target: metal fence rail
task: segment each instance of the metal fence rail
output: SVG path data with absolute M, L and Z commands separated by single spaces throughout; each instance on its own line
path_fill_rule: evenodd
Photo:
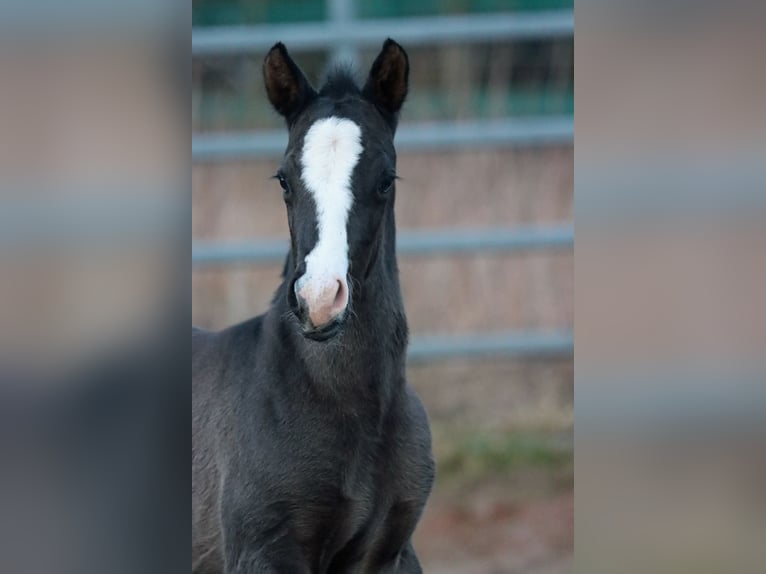
M 487 253 L 496 253 L 559 249 L 571 250 L 574 242 L 574 229 L 568 225 L 559 226 L 519 228 L 492 228 L 462 231 L 453 229 L 432 231 L 416 231 L 400 232 L 397 244 L 398 253 L 402 256 L 424 256 Z M 258 240 L 235 243 L 209 242 L 196 241 L 192 248 L 192 261 L 196 266 L 265 263 L 280 263 L 285 260 L 289 243 L 285 240 Z
M 538 332 L 534 331 L 509 331 L 500 333 L 484 334 L 473 333 L 462 335 L 428 335 L 414 336 L 408 348 L 408 359 L 410 363 L 424 362 L 441 359 L 454 358 L 478 358 L 496 356 L 519 357 L 537 357 L 542 358 L 572 355 L 574 346 L 574 337 L 571 331 Z
M 574 17 L 571 9 L 561 11 L 426 17 L 400 19 L 354 20 L 351 26 L 334 21 L 315 23 L 208 28 L 192 31 L 192 57 L 229 55 L 265 51 L 277 42 L 284 42 L 292 51 L 303 51 L 333 47 L 344 44 L 359 47 L 379 45 L 387 36 L 395 37 L 397 41 L 408 46 L 429 45 L 458 42 L 486 42 L 503 39 L 526 39 L 571 37 L 574 29 Z
M 411 231 L 399 233 L 397 248 L 401 256 L 426 256 L 483 253 L 511 253 L 538 250 L 572 249 L 574 241 L 574 228 L 568 225 L 545 227 L 513 228 L 470 230 Z M 451 358 L 479 358 L 488 356 L 537 357 L 571 356 L 574 349 L 573 333 L 568 330 L 546 332 L 512 331 L 497 333 L 471 333 L 463 335 L 423 335 L 414 337 L 409 347 L 408 360 L 414 363 Z M 192 251 L 192 261 L 198 267 L 216 265 L 279 263 L 284 262 L 289 242 L 281 240 L 260 240 L 237 243 L 195 242 Z
M 574 135 L 574 119 L 570 116 L 554 116 L 538 118 L 502 119 L 483 121 L 468 121 L 456 123 L 410 124 L 401 126 L 396 137 L 397 149 L 408 151 L 437 151 L 463 147 L 474 149 L 503 146 L 538 146 L 558 144 L 571 145 Z M 199 134 L 192 137 L 192 160 L 198 162 L 225 161 L 261 157 L 274 157 L 283 154 L 287 144 L 287 136 L 284 130 L 240 133 Z

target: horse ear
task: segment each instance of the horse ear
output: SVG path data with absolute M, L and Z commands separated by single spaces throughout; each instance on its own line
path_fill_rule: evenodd
M 404 102 L 408 89 L 409 63 L 407 53 L 398 43 L 389 38 L 384 43 L 381 51 L 372 65 L 369 76 L 363 89 L 363 94 L 380 108 L 396 117 Z
M 263 74 L 267 94 L 270 102 L 277 112 L 287 119 L 288 124 L 292 122 L 296 115 L 306 107 L 317 94 L 303 73 L 289 55 L 285 46 L 280 42 L 272 47 L 264 59 L 263 68 Z

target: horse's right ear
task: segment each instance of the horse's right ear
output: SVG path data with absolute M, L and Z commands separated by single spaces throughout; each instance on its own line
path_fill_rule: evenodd
M 294 120 L 296 115 L 306 107 L 317 95 L 301 70 L 290 57 L 283 43 L 279 42 L 272 47 L 264 59 L 263 68 L 263 73 L 266 90 L 269 100 L 275 110 L 283 116 L 289 124 Z

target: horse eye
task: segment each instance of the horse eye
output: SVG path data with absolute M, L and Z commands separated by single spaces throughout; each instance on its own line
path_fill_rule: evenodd
M 292 196 L 291 190 L 289 185 L 286 179 L 283 175 L 279 174 L 277 177 L 280 185 L 283 191 L 283 197 L 285 201 L 291 200 Z
M 378 194 L 382 195 L 386 195 L 390 191 L 393 186 L 394 180 L 393 178 L 386 178 L 379 184 L 378 189 Z

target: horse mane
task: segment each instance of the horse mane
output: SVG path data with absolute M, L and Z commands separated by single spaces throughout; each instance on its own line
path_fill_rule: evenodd
M 324 80 L 318 95 L 338 100 L 350 96 L 357 96 L 361 95 L 361 89 L 359 83 L 359 75 L 352 65 L 343 63 L 332 66 L 325 75 Z

